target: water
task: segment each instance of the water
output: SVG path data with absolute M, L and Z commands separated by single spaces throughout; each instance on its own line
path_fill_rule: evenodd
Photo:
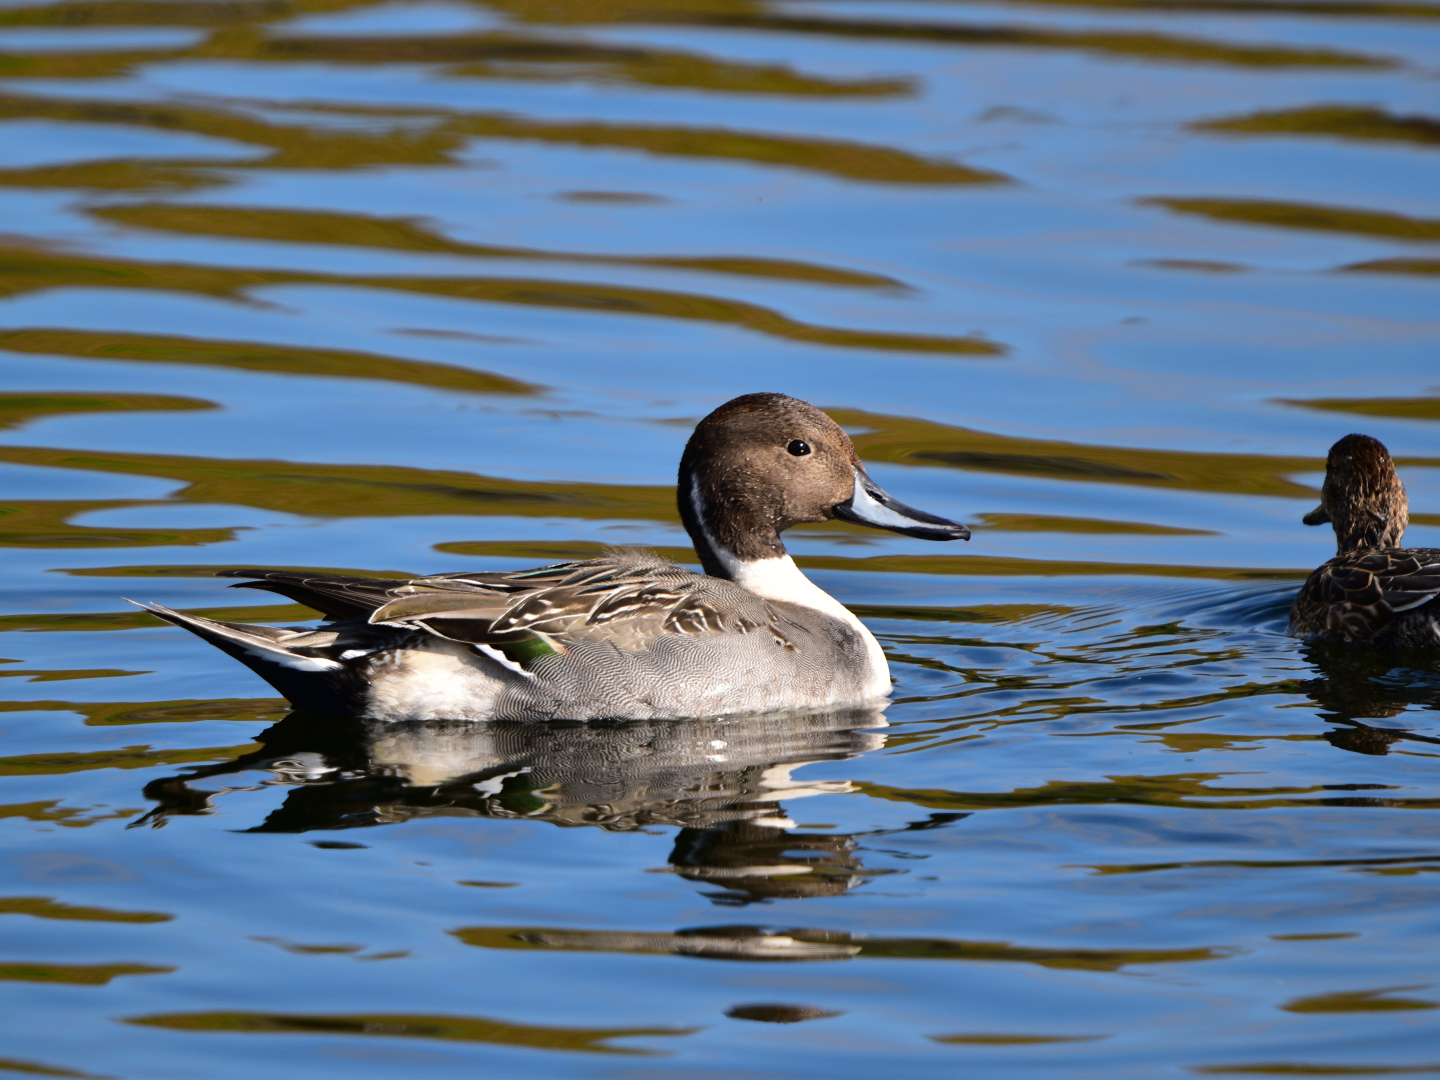
M 69 1077 L 582 1077 L 1420 1075 L 1439 1073 L 1440 662 L 1299 644 L 1283 635 L 1290 595 L 1333 542 L 1304 526 L 1331 441 L 1361 429 L 1391 446 L 1412 496 L 1411 544 L 1439 546 L 1440 6 L 1408 0 L 1076 0 L 1012 3 L 711 0 L 361 3 L 350 0 L 12 0 L 0 10 L 0 545 L 4 551 L 0 739 L 0 1072 Z M 532 565 L 630 543 L 689 558 L 668 487 L 691 424 L 730 395 L 779 389 L 827 407 L 853 434 L 876 479 L 903 501 L 976 527 L 963 548 L 833 525 L 795 530 L 791 551 L 881 636 L 899 683 L 889 709 L 797 718 L 576 726 L 378 725 L 295 716 L 239 664 L 124 604 L 122 595 L 237 619 L 304 623 L 306 609 L 224 590 L 214 568 L 267 565 L 412 572 Z

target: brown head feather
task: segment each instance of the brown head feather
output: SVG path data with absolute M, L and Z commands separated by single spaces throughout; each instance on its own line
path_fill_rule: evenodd
M 708 540 L 745 561 L 778 557 L 787 554 L 779 534 L 797 523 L 830 520 L 835 506 L 851 498 L 855 489 L 855 468 L 861 464 L 849 437 L 829 416 L 807 403 L 778 393 L 755 393 L 738 397 L 717 408 L 697 425 L 681 458 L 677 498 L 680 514 L 708 574 L 727 577 Z M 793 454 L 789 447 L 798 440 L 808 447 L 807 453 Z M 702 523 L 697 498 L 705 516 Z
M 1320 508 L 1305 517 L 1307 524 L 1332 523 L 1336 535 L 1338 554 L 1399 546 L 1408 523 L 1408 499 L 1389 452 L 1381 442 L 1364 434 L 1350 434 L 1336 442 L 1329 452 Z

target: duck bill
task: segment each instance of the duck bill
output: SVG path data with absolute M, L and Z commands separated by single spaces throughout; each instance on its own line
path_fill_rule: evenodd
M 910 507 L 893 498 L 871 480 L 861 467 L 854 467 L 855 485 L 851 498 L 833 507 L 834 516 L 846 521 L 920 538 L 941 541 L 970 538 L 970 532 L 966 526 Z
M 1331 519 L 1323 504 L 1304 516 L 1302 519 L 1303 524 L 1310 526 L 1316 526 L 1330 523 Z

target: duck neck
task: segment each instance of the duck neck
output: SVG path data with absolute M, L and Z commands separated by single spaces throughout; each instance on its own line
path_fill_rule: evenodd
M 717 499 L 713 492 L 708 499 L 699 478 L 682 463 L 677 502 L 683 523 L 707 575 L 738 581 L 743 567 L 749 564 L 783 559 L 790 562 L 776 526 L 770 515 L 763 514 L 737 500 L 732 504 Z
M 727 516 L 724 527 L 718 529 L 712 526 L 703 492 L 692 477 L 682 475 L 681 514 L 706 574 L 731 580 L 753 594 L 767 599 L 793 603 L 829 614 L 870 636 L 856 616 L 802 573 L 788 553 L 773 527 L 761 530 L 759 538 L 751 534 L 749 543 L 726 543 L 737 521 Z
M 1335 521 L 1338 556 L 1378 549 L 1397 547 L 1401 545 L 1408 522 L 1408 508 L 1403 505 L 1383 511 L 1361 508 Z
M 725 543 L 738 521 L 727 516 L 721 529 L 712 528 L 702 488 L 682 464 L 678 503 L 682 519 L 707 575 L 728 579 L 755 595 L 774 601 L 790 603 L 823 613 L 847 625 L 861 638 L 869 663 L 871 696 L 882 697 L 890 692 L 889 664 L 879 643 L 857 616 L 805 576 L 787 553 L 774 527 L 742 546 Z

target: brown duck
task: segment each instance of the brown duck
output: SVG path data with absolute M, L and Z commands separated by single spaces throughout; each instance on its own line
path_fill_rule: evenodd
M 1337 538 L 1337 555 L 1310 574 L 1291 607 L 1290 626 L 1292 634 L 1395 647 L 1440 647 L 1440 549 L 1399 547 L 1408 522 L 1408 499 L 1388 450 L 1380 441 L 1366 435 L 1351 434 L 1336 442 L 1329 452 L 1320 506 L 1303 518 L 1305 525 L 1332 524 Z

